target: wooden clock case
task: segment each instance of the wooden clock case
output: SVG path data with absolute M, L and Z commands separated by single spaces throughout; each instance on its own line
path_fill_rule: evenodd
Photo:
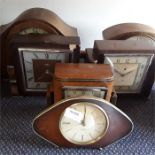
M 99 98 L 89 97 L 79 97 L 77 98 L 73 98 L 61 100 L 62 101 L 58 102 L 52 106 L 49 107 L 36 116 L 33 122 L 33 128 L 35 133 L 41 138 L 48 141 L 49 142 L 55 146 L 60 147 L 69 147 L 67 148 L 73 147 L 102 148 L 122 138 L 132 132 L 133 128 L 133 124 L 130 118 L 115 106 L 104 100 Z M 78 144 L 74 144 L 65 139 L 63 135 L 61 134 L 59 126 L 59 122 L 62 114 L 66 108 L 72 105 L 81 102 L 91 103 L 95 105 L 100 106 L 100 108 L 104 109 L 108 117 L 109 121 L 109 125 L 106 134 L 96 142 L 90 144 L 84 145 Z M 74 128 L 74 123 L 73 126 Z M 74 129 L 75 130 L 76 126 Z
M 33 89 L 29 89 L 26 82 L 26 68 L 24 68 L 25 64 L 22 63 L 25 61 L 22 56 L 23 52 L 18 50 L 21 49 L 32 49 L 36 50 L 45 51 L 44 53 L 46 54 L 46 50 L 49 51 L 49 50 L 52 52 L 47 52 L 51 54 L 58 53 L 57 51 L 59 51 L 59 53 L 63 53 L 68 56 L 67 62 L 70 63 L 74 63 L 78 62 L 79 58 L 79 52 L 77 48 L 72 51 L 69 46 L 70 44 L 74 44 L 79 45 L 79 38 L 77 37 L 68 37 L 53 35 L 45 35 L 40 37 L 32 35 L 26 36 L 21 36 L 19 35 L 11 41 L 13 56 L 13 61 L 14 59 L 16 78 L 17 82 L 18 90 L 20 94 L 24 95 L 37 94 L 35 95 L 41 94 L 45 94 L 47 90 L 47 89 L 42 90 L 38 88 L 37 90 Z M 54 73 L 54 65 L 56 60 L 50 60 L 49 58 L 45 58 L 45 61 L 41 58 L 36 59 L 32 59 L 34 75 L 35 79 L 38 79 L 40 75 L 41 77 L 48 69 L 49 73 L 46 77 L 45 77 L 39 80 L 34 80 L 37 82 L 46 82 L 51 83 L 53 78 L 52 73 L 53 71 Z M 36 56 L 37 52 L 35 52 Z
M 112 95 L 113 87 L 113 74 L 112 69 L 110 65 L 100 64 L 90 64 L 86 63 L 72 64 L 74 63 L 68 64 L 64 64 L 58 63 L 55 68 L 54 89 L 54 97 L 55 103 L 63 99 L 64 99 L 63 90 L 64 87 L 72 88 L 73 86 L 77 91 L 78 87 L 92 88 L 92 91 L 94 87 L 95 88 L 103 87 L 105 90 L 105 94 L 104 99 L 108 101 L 110 101 Z
M 150 26 L 144 24 L 136 23 L 121 23 L 123 24 L 118 24 L 107 28 L 102 31 L 102 33 L 103 39 L 108 40 L 125 40 L 134 36 L 144 36 L 152 39 L 155 40 L 155 29 Z
M 151 55 L 152 58 L 150 62 L 149 63 L 148 69 L 146 73 L 146 76 L 142 84 L 140 92 L 130 93 L 121 93 L 121 95 L 136 95 L 144 97 L 148 97 L 152 88 L 154 82 L 155 76 L 155 46 L 146 42 L 142 40 L 137 41 L 133 41 L 113 40 L 96 40 L 94 43 L 94 47 L 92 55 L 93 55 L 94 60 L 97 60 L 98 63 L 104 63 L 105 59 L 106 56 L 110 54 L 114 56 L 118 54 L 121 55 L 132 56 L 136 55 L 140 56 L 147 55 Z M 120 93 L 119 94 L 120 96 Z
M 11 79 L 10 82 L 16 85 L 16 76 L 20 76 L 15 74 L 14 67 L 14 62 L 17 57 L 15 57 L 15 51 L 17 51 L 17 48 L 25 47 L 28 48 L 53 48 L 58 49 L 67 48 L 72 51 L 73 51 L 74 55 L 71 62 L 79 62 L 80 48 L 80 41 L 77 30 L 76 28 L 70 26 L 64 22 L 61 18 L 51 11 L 46 9 L 40 8 L 32 8 L 27 10 L 22 13 L 14 20 L 8 24 L 1 26 L 1 50 L 2 62 L 1 67 L 2 79 Z
M 8 24 L 5 24 L 7 25 L 1 27 L 1 49 L 2 63 L 1 68 L 3 77 L 6 78 L 8 77 L 7 66 L 9 65 L 13 66 L 13 62 L 12 58 L 13 54 L 12 50 L 10 46 L 10 40 L 14 39 L 16 36 L 25 30 L 29 29 L 34 28 L 37 30 L 44 30 L 42 31 L 46 33 L 44 34 L 51 34 L 63 36 L 67 36 L 78 37 L 77 29 L 66 24 L 61 18 L 51 11 L 43 8 L 33 8 L 29 9 L 20 14 L 18 17 Z M 25 36 L 31 34 L 21 34 Z M 39 36 L 43 34 L 38 34 L 34 34 Z

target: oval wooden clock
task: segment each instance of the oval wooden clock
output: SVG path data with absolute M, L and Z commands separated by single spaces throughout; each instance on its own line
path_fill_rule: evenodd
M 93 97 L 80 97 L 76 98 L 72 98 L 63 100 L 48 108 L 35 117 L 33 124 L 33 128 L 35 133 L 40 137 L 56 146 L 67 147 L 81 147 L 98 148 L 102 148 L 122 138 L 130 133 L 133 129 L 133 124 L 130 118 L 124 113 L 119 109 L 105 100 Z

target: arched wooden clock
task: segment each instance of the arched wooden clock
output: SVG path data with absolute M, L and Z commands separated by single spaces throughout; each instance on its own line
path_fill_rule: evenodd
M 145 39 L 146 41 L 146 38 L 154 40 L 155 36 L 155 28 L 152 27 L 144 24 L 136 23 L 124 23 L 115 25 L 112 26 L 107 28 L 102 31 L 103 39 L 108 40 L 125 40 L 132 37 L 139 36 L 141 37 L 138 39 Z
M 35 117 L 33 124 L 33 128 L 35 133 L 40 137 L 56 146 L 67 147 L 81 147 L 98 148 L 102 148 L 122 138 L 130 133 L 133 129 L 133 124 L 130 118 L 124 113 L 115 106 L 114 106 L 105 100 L 93 97 L 79 97 L 77 98 L 73 98 L 62 100 L 54 105 L 48 108 Z
M 42 52 L 48 57 L 49 54 L 49 58 L 42 58 L 45 60 L 34 66 L 38 68 L 40 63 L 46 63 L 46 59 L 47 59 L 48 63 L 46 64 L 50 64 L 53 62 L 49 63 L 52 53 L 53 57 L 58 52 L 54 52 L 60 48 L 61 53 L 64 53 L 70 51 L 70 55 L 72 55 L 72 60 L 70 61 L 69 59 L 65 59 L 66 61 L 64 62 L 78 62 L 79 50 L 79 40 L 77 30 L 76 28 L 70 26 L 64 22 L 61 18 L 51 11 L 46 9 L 40 8 L 33 8 L 25 11 L 21 14 L 14 20 L 6 26 L 1 35 L 2 39 L 2 73 L 5 78 L 6 78 L 9 73 L 8 71 L 12 70 L 14 66 L 14 59 L 12 58 L 15 58 L 14 53 L 15 49 L 20 52 L 18 53 L 23 53 L 23 49 L 22 51 L 20 50 L 24 48 L 24 54 L 21 54 L 21 57 L 25 58 L 25 53 L 29 54 L 29 59 L 33 60 L 33 55 L 37 55 L 35 59 L 40 56 L 41 59 L 41 54 L 38 52 Z M 76 42 L 74 38 L 72 42 L 71 38 L 67 41 L 66 41 L 65 37 L 71 37 L 76 38 L 77 36 Z M 33 73 L 39 77 L 39 71 L 37 73 Z M 35 90 L 39 89 L 40 85 L 36 84 L 38 88 Z M 25 63 L 25 61 L 24 61 L 20 63 Z M 63 52 L 64 47 L 65 45 L 65 49 Z M 76 59 L 75 56 L 75 52 L 76 54 Z M 44 81 L 39 81 L 42 82 L 46 82 Z M 27 74 L 26 70 L 25 73 Z M 17 79 L 19 79 L 18 76 Z M 50 48 L 49 46 L 50 43 Z M 29 50 L 32 49 L 31 51 Z M 21 58 L 20 61 L 22 60 Z M 61 60 L 56 60 L 59 61 Z

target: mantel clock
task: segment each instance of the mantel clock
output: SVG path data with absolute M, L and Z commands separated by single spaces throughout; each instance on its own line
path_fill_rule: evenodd
M 151 44 L 147 42 L 140 40 L 139 41 L 135 40 L 125 40 L 127 41 L 119 40 L 100 40 L 96 41 L 95 40 L 93 54 L 94 58 L 98 60 L 98 63 L 105 63 L 105 58 L 109 58 L 112 62 L 114 65 L 114 86 L 117 93 L 122 94 L 139 94 L 143 96 L 148 96 L 150 93 L 152 86 L 154 82 L 155 74 L 155 44 Z
M 49 84 L 51 85 L 53 78 L 55 66 L 56 63 L 68 63 L 72 62 L 73 63 L 78 61 L 79 55 L 78 56 L 79 51 L 76 48 L 74 49 L 71 48 L 70 45 L 75 44 L 77 45 L 79 41 L 79 38 L 75 37 L 68 37 L 51 35 L 47 35 L 40 38 L 36 36 L 28 36 L 30 37 L 19 36 L 14 40 L 12 40 L 12 49 L 14 49 L 14 62 L 18 88 L 20 94 L 27 94 L 36 93 L 34 94 L 43 93 L 43 95 L 47 91 Z
M 84 97 L 70 98 L 62 100 L 51 106 L 36 116 L 33 122 L 33 128 L 35 133 L 40 137 L 58 147 L 77 147 L 98 148 L 102 148 L 116 141 L 129 134 L 133 129 L 133 124 L 130 118 L 115 106 L 111 104 L 107 101 L 100 98 L 90 97 L 82 96 Z
M 70 63 L 63 64 L 57 63 L 55 67 L 54 84 L 54 97 L 55 103 L 63 99 L 74 97 L 87 96 L 93 96 L 105 99 L 105 100 L 110 101 L 112 95 L 113 89 L 113 71 L 110 65 L 102 64 L 93 64 L 83 63 L 76 64 Z

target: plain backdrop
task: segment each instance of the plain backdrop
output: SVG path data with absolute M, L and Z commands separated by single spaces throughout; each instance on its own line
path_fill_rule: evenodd
M 134 22 L 149 25 L 155 28 L 155 0 L 0 0 L 0 25 L 5 24 L 9 22 L 15 18 L 21 13 L 26 10 L 30 8 L 37 7 L 45 8 L 50 10 L 57 14 L 58 16 L 68 24 L 78 29 L 78 33 L 80 37 L 81 41 L 81 49 L 84 50 L 85 48 L 92 47 L 95 40 L 102 39 L 102 30 L 110 26 L 117 24 L 128 22 Z

